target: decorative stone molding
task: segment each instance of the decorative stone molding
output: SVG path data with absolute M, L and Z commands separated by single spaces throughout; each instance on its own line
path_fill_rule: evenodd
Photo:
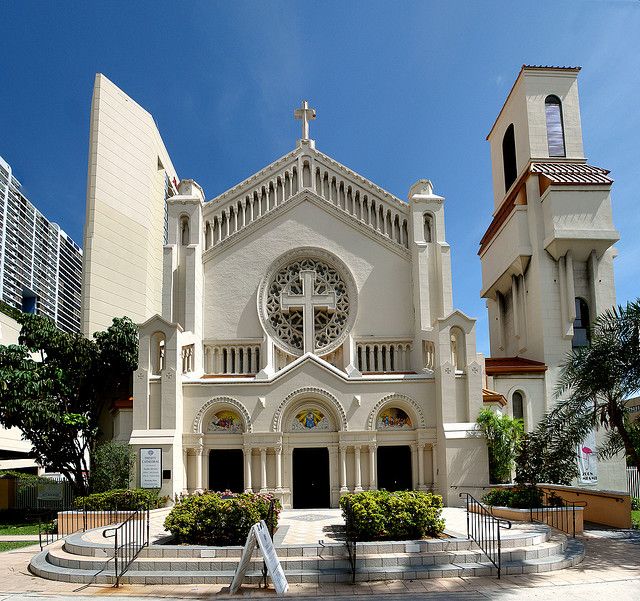
M 283 254 L 271 264 L 259 287 L 257 298 L 258 315 L 263 328 L 281 350 L 294 356 L 301 356 L 304 351 L 302 325 L 294 323 L 291 317 L 280 309 L 280 293 L 289 291 L 290 284 L 298 285 L 294 277 L 301 269 L 314 269 L 318 275 L 318 284 L 325 287 L 336 294 L 336 309 L 326 314 L 324 323 L 318 316 L 314 330 L 314 354 L 324 355 L 334 351 L 341 346 L 351 330 L 357 315 L 357 300 L 358 294 L 356 282 L 346 264 L 333 254 L 321 248 L 303 247 Z
M 415 415 L 417 419 L 417 424 L 418 428 L 422 429 L 426 428 L 425 422 L 422 410 L 416 401 L 410 397 L 402 394 L 391 394 L 382 398 L 373 408 L 369 415 L 367 423 L 367 428 L 370 430 L 374 430 L 376 426 L 376 418 L 379 413 L 385 406 L 393 404 L 395 402 L 399 402 L 402 409 L 402 405 L 408 406 Z
M 280 404 L 274 414 L 272 422 L 272 431 L 275 432 L 281 431 L 283 415 L 289 404 L 309 396 L 314 397 L 328 404 L 335 412 L 339 420 L 340 429 L 343 431 L 348 431 L 348 423 L 345 411 L 337 398 L 325 390 L 315 387 L 305 387 L 296 390 L 288 395 Z
M 236 409 L 243 419 L 246 433 L 252 433 L 252 428 L 251 417 L 244 405 L 235 399 L 225 396 L 219 396 L 213 398 L 205 403 L 200 409 L 196 415 L 193 422 L 192 429 L 193 433 L 202 433 L 204 416 L 216 405 L 225 406 L 230 406 Z

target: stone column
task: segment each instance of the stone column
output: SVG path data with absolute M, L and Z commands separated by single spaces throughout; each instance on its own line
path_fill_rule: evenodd
M 368 449 L 369 451 L 369 490 L 374 490 L 377 488 L 376 479 L 377 481 L 376 474 L 376 445 L 369 445 Z
M 203 458 L 204 450 L 202 446 L 196 447 L 196 492 L 203 492 Z
M 188 456 L 188 450 L 185 446 L 183 449 L 183 468 L 184 472 L 183 485 L 183 494 L 188 494 L 188 463 L 189 465 Z
M 249 447 L 244 447 L 245 471 L 244 477 L 245 483 L 245 492 L 252 492 L 252 464 L 251 466 L 252 458 L 252 449 Z
M 412 480 L 413 488 L 417 490 L 417 480 L 416 476 L 417 468 L 417 444 L 412 442 L 411 446 L 412 460 Z
M 209 461 L 210 449 L 204 449 L 203 458 L 203 484 L 204 490 L 210 490 L 209 475 L 209 467 L 210 463 Z
M 424 446 L 422 443 L 418 443 L 417 451 L 418 455 L 418 489 L 423 491 L 424 487 Z
M 361 446 L 355 446 L 354 449 L 355 453 L 354 457 L 355 461 L 355 483 L 354 492 L 358 492 L 362 491 L 361 478 Z
M 346 477 L 346 457 L 347 447 L 342 445 L 340 447 L 340 492 L 348 492 Z
M 282 446 L 278 445 L 275 450 L 276 452 L 276 490 L 281 491 L 282 489 Z
M 435 491 L 436 487 L 438 478 L 438 467 L 437 452 L 437 448 L 436 444 L 432 444 L 431 448 L 432 452 L 432 480 L 433 478 L 432 487 Z
M 260 492 L 267 492 L 267 464 L 266 466 L 267 448 L 260 448 L 261 468 L 261 485 Z

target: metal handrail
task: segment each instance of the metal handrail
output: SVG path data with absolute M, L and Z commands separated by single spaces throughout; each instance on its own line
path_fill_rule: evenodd
M 355 584 L 356 578 L 357 556 L 357 532 L 354 523 L 354 512 L 349 499 L 344 499 L 345 531 L 345 543 L 348 552 L 352 575 L 352 584 Z
M 567 534 L 575 538 L 576 532 L 576 508 L 584 508 L 588 506 L 588 503 L 584 501 L 567 501 L 555 494 L 542 491 L 542 504 L 534 507 L 532 504 L 529 509 L 531 522 L 536 522 L 543 523 Z M 554 498 L 560 501 L 560 504 L 556 503 L 549 503 L 549 498 Z
M 473 539 L 497 570 L 497 578 L 501 579 L 501 567 L 502 563 L 501 550 L 501 541 L 500 528 L 510 529 L 512 525 L 510 521 L 498 518 L 492 515 L 483 504 L 478 501 L 471 495 L 465 492 L 460 492 L 459 497 L 466 496 L 467 530 L 467 539 Z
M 124 522 L 113 528 L 104 529 L 103 534 L 104 538 L 114 538 L 114 551 L 113 555 L 115 580 L 114 587 L 118 587 L 120 583 L 120 579 L 126 572 L 144 547 L 149 545 L 150 517 L 150 512 L 148 507 L 145 509 L 136 509 Z

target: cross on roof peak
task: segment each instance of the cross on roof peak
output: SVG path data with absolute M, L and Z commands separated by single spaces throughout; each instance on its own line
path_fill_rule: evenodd
M 309 140 L 309 120 L 316 120 L 316 112 L 314 108 L 310 108 L 307 100 L 303 100 L 301 107 L 294 110 L 294 119 L 302 121 L 302 140 Z

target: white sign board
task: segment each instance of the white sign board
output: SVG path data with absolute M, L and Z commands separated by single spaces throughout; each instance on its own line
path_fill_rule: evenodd
M 240 562 L 236 570 L 233 581 L 230 587 L 230 593 L 235 593 L 239 590 L 245 575 L 254 550 L 257 544 L 260 550 L 277 594 L 281 596 L 287 592 L 288 588 L 288 584 L 282 567 L 276 553 L 274 545 L 264 520 L 252 526 L 248 535 Z
M 577 457 L 579 472 L 579 477 L 578 479 L 581 484 L 597 484 L 598 480 L 598 465 L 596 451 L 596 442 L 595 431 L 592 431 L 577 448 Z
M 37 497 L 39 501 L 61 501 L 63 497 L 62 483 L 53 481 L 46 483 L 39 483 L 38 486 L 38 497 Z
M 162 482 L 162 448 L 140 448 L 140 487 L 144 489 L 156 489 L 161 488 Z

